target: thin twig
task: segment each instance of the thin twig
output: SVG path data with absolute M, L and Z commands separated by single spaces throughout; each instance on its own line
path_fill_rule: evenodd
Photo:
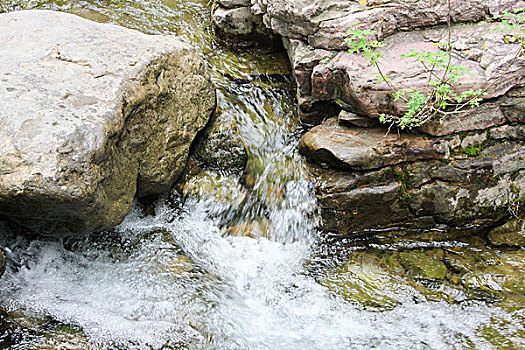
M 388 79 L 383 73 L 378 63 L 376 62 L 374 62 L 374 64 L 380 75 L 390 89 L 395 93 L 399 92 L 389 81 Z M 400 99 L 401 98 L 406 102 L 408 102 L 408 100 L 402 95 L 400 95 Z
M 451 56 L 452 51 L 451 36 L 451 0 L 448 0 L 448 14 L 447 18 L 448 36 L 448 44 L 447 42 L 448 48 L 448 63 L 442 78 L 441 81 L 445 80 L 446 76 L 448 73 L 451 64 L 452 58 L 452 54 Z

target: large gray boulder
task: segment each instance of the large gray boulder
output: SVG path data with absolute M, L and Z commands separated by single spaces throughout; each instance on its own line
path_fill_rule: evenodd
M 203 61 L 191 47 L 170 36 L 153 36 L 113 25 L 95 23 L 70 14 L 47 11 L 22 11 L 0 15 L 0 125 L 0 214 L 36 232 L 49 235 L 83 234 L 96 230 L 110 229 L 119 223 L 129 211 L 135 195 L 144 196 L 162 193 L 170 189 L 185 167 L 190 146 L 197 132 L 205 126 L 215 106 L 215 92 Z

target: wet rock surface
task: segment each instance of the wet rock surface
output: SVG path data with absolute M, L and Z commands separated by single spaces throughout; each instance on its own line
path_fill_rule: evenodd
M 99 24 L 68 14 L 45 11 L 23 11 L 0 15 L 0 26 L 5 29 L 0 34 L 0 95 L 5 107 L 0 114 L 2 129 L 0 133 L 0 213 L 33 231 L 48 235 L 84 234 L 92 231 L 112 228 L 119 223 L 130 210 L 133 197 L 162 193 L 169 189 L 185 167 L 190 146 L 197 132 L 205 126 L 214 108 L 215 93 L 203 62 L 192 48 L 173 37 L 147 35 L 117 26 Z
M 278 349 L 285 343 L 291 347 L 326 349 L 344 347 L 367 349 L 371 347 L 404 349 L 416 346 L 435 348 L 523 348 L 523 298 L 518 294 L 509 294 L 518 310 L 514 315 L 500 309 L 502 294 L 490 292 L 503 286 L 502 279 L 517 285 L 523 273 L 512 262 L 498 263 L 488 247 L 473 245 L 466 249 L 468 242 L 445 240 L 437 229 L 428 242 L 418 243 L 424 234 L 418 232 L 415 239 L 395 244 L 381 239 L 345 246 L 343 255 L 329 254 L 323 265 L 310 271 L 320 282 L 324 279 L 340 280 L 348 296 L 341 300 L 341 290 L 329 282 L 319 287 L 302 264 L 310 258 L 312 239 L 304 236 L 310 228 L 304 206 L 315 206 L 305 174 L 297 172 L 299 165 L 287 161 L 298 139 L 287 137 L 273 145 L 274 152 L 253 157 L 243 178 L 247 188 L 240 188 L 236 179 L 219 179 L 216 173 L 193 177 L 184 196 L 209 200 L 214 204 L 202 207 L 187 205 L 173 211 L 157 206 L 157 217 L 143 216 L 134 212 L 123 226 L 111 234 L 99 233 L 98 239 L 72 238 L 49 247 L 49 242 L 41 242 L 32 249 L 19 248 L 17 254 L 31 269 L 5 275 L 3 281 L 13 289 L 11 296 L 1 287 L 3 306 L 16 303 L 44 314 L 56 315 L 65 322 L 78 322 L 90 337 L 102 336 L 108 340 L 96 348 L 244 348 L 257 348 L 264 344 Z M 225 226 L 211 226 L 207 211 L 205 220 L 194 219 L 202 209 L 220 210 L 220 215 L 229 215 L 222 210 L 243 197 L 246 189 L 254 193 L 244 208 L 251 210 L 235 214 L 241 220 Z M 464 160 L 474 158 L 460 150 L 473 154 L 485 152 L 474 144 L 488 135 L 460 135 L 458 143 L 450 141 Z M 250 99 L 250 109 L 274 111 L 276 121 L 285 119 L 277 103 L 265 105 L 269 99 Z M 464 293 L 455 298 L 454 290 L 462 290 L 463 285 L 456 281 L 453 289 L 450 281 L 465 277 L 469 286 L 482 285 L 480 296 Z M 266 142 L 257 143 L 247 137 L 260 151 L 271 147 L 273 136 L 286 128 L 279 124 L 262 134 Z M 239 89 L 232 88 L 232 96 L 239 95 L 225 110 L 232 110 L 246 98 Z M 504 128 L 498 131 L 499 140 L 511 140 L 519 130 Z M 505 248 L 506 259 L 521 262 L 520 251 Z M 384 306 L 383 300 L 397 307 L 389 312 L 360 311 L 360 305 L 377 310 L 392 309 Z M 457 248 L 457 259 L 446 260 L 446 247 Z M 146 11 L 142 20 L 147 23 L 162 11 Z M 396 171 L 400 182 L 410 187 L 410 177 Z M 346 264 L 348 273 L 338 276 L 332 269 Z M 56 338 L 59 342 L 47 347 L 78 347 Z M 138 2 L 118 2 L 128 17 L 128 5 Z M 41 341 L 28 338 L 30 346 L 39 347 Z M 268 114 L 264 114 L 265 122 L 254 125 L 268 126 Z M 314 250 L 320 240 L 315 231 Z M 481 261 L 490 265 L 490 269 L 477 265 Z M 121 337 L 121 329 L 128 329 L 128 334 Z M 462 150 L 461 143 L 474 146 Z M 299 188 L 292 178 L 304 183 Z M 245 91 L 257 91 L 252 84 Z M 276 85 L 269 85 L 268 90 L 276 91 Z M 488 343 L 478 339 L 486 334 Z M 176 3 L 188 9 L 187 2 Z M 165 204 L 172 208 L 174 198 Z M 316 324 L 313 331 L 305 324 Z M 369 302 L 368 294 L 378 300 Z M 21 336 L 17 342 L 26 344 Z M 451 274 L 448 262 L 455 270 Z M 274 205 L 280 207 L 278 216 Z M 447 270 L 443 278 L 443 264 Z M 270 239 L 253 239 L 262 236 Z M 148 328 L 155 331 L 143 333 Z M 262 321 L 267 327 L 259 327 Z
M 2 276 L 5 271 L 6 267 L 7 264 L 5 255 L 3 251 L 3 249 L 0 245 L 0 277 Z
M 361 234 L 366 230 L 396 226 L 431 227 L 438 225 L 475 227 L 477 232 L 501 225 L 515 214 L 511 209 L 524 193 L 523 126 L 525 111 L 523 107 L 525 58 L 516 55 L 520 48 L 517 42 L 505 39 L 505 33 L 496 30 L 502 25 L 499 17 L 506 11 L 523 8 L 524 2 L 517 0 L 497 1 L 453 0 L 449 9 L 447 1 L 416 2 L 403 0 L 350 2 L 285 0 L 273 1 L 255 0 L 248 6 L 253 15 L 262 15 L 264 25 L 281 36 L 289 57 L 297 87 L 297 97 L 303 122 L 319 124 L 303 136 L 299 148 L 312 164 L 318 183 L 317 196 L 321 206 L 324 229 L 348 235 Z M 480 106 L 440 120 L 432 120 L 420 127 L 417 133 L 405 134 L 379 126 L 377 119 L 381 114 L 401 117 L 408 109 L 405 101 L 393 97 L 393 92 L 385 82 L 377 83 L 377 69 L 360 54 L 347 53 L 348 44 L 344 42 L 350 25 L 375 31 L 375 37 L 383 42 L 381 67 L 390 84 L 399 89 L 415 88 L 423 90 L 428 82 L 428 70 L 418 61 L 400 56 L 412 50 L 438 53 L 449 38 L 447 23 L 449 13 L 451 22 L 450 43 L 452 50 L 452 65 L 460 65 L 472 73 L 455 82 L 454 88 L 460 92 L 472 89 L 483 89 L 486 93 Z M 513 225 L 513 234 L 506 230 L 509 240 L 520 241 Z M 511 244 L 505 239 L 493 234 L 495 244 Z M 444 72 L 434 71 L 438 76 Z
M 239 128 L 236 122 L 227 119 L 218 114 L 214 119 L 210 125 L 206 127 L 203 133 L 198 139 L 194 147 L 195 151 L 193 157 L 199 162 L 210 168 L 227 172 L 242 172 L 246 165 L 248 156 L 246 146 L 242 137 L 239 132 Z
M 55 320 L 50 317 L 41 317 L 25 314 L 19 310 L 15 311 L 7 311 L 0 309 L 0 348 L 5 349 L 20 347 L 20 343 L 31 343 L 31 348 L 38 349 L 51 349 L 64 347 L 78 349 L 87 349 L 91 348 L 89 339 L 80 327 Z
M 220 206 L 217 210 L 219 212 L 225 210 L 233 211 L 238 210 L 246 196 L 246 192 L 242 185 L 239 185 L 238 178 L 226 175 L 223 176 L 211 171 L 202 171 L 200 173 L 190 177 L 184 184 L 181 191 L 184 199 L 187 200 L 193 198 L 198 199 L 207 198 Z
M 519 202 L 525 193 L 525 168 L 522 138 L 514 138 L 520 129 L 495 127 L 480 133 L 469 133 L 441 139 L 434 139 L 412 135 L 390 134 L 386 137 L 374 129 L 366 129 L 342 126 L 332 119 L 306 133 L 301 142 L 301 150 L 313 163 L 313 171 L 318 180 L 317 196 L 322 210 L 323 225 L 326 230 L 347 235 L 366 235 L 366 230 L 396 226 L 422 227 L 434 227 L 441 224 L 451 226 L 469 226 L 478 230 L 492 226 L 511 217 L 511 206 Z
M 179 246 L 170 232 L 164 229 L 150 229 L 140 233 L 127 235 L 114 229 L 106 232 L 98 232 L 85 236 L 74 236 L 65 238 L 43 237 L 32 239 L 26 236 L 19 236 L 16 240 L 18 245 L 12 249 L 14 262 L 12 267 L 4 278 L 16 273 L 21 269 L 25 269 L 23 258 L 17 253 L 35 244 L 56 244 L 70 255 L 79 258 L 84 261 L 89 260 L 93 266 L 103 257 L 113 262 L 128 261 L 142 252 L 151 249 L 149 258 L 141 263 L 147 266 L 147 271 L 155 274 L 157 283 L 166 283 L 174 280 L 186 285 L 196 281 L 208 281 L 217 278 L 206 271 Z M 28 348 L 33 349 L 129 349 L 132 344 L 114 340 L 109 346 L 99 339 L 95 339 L 91 333 L 76 322 L 68 320 L 60 320 L 52 314 L 45 314 L 19 306 L 16 302 L 9 305 L 4 304 L 0 308 L 0 349 Z M 2 227 L 0 242 L 7 245 L 14 242 L 18 233 Z M 140 348 L 152 349 L 157 347 L 145 345 Z M 190 347 L 174 346 L 169 347 L 186 349 Z M 55 266 L 57 269 L 60 264 L 68 264 L 63 261 Z M 38 270 L 38 265 L 32 267 Z
M 335 295 L 366 309 L 375 310 L 389 310 L 407 302 L 444 301 L 451 303 L 467 303 L 475 301 L 482 301 L 497 305 L 512 312 L 518 312 L 523 307 L 525 300 L 523 249 L 515 248 L 506 248 L 494 249 L 484 240 L 478 237 L 466 237 L 457 232 L 434 230 L 423 232 L 394 230 L 390 231 L 376 232 L 365 239 L 351 240 L 333 240 L 311 261 L 312 267 L 325 266 L 324 272 L 317 274 L 317 281 L 328 288 Z M 325 259 L 333 256 L 337 257 L 334 264 Z M 501 339 L 493 339 L 497 344 Z
M 495 228 L 490 231 L 488 235 L 488 239 L 491 244 L 498 246 L 512 246 L 525 247 L 525 223 L 524 218 L 520 217 L 514 217 L 504 224 Z

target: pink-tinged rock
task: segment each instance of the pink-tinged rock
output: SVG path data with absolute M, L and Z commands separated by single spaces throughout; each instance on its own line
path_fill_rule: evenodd
M 519 57 L 508 70 L 508 67 L 519 49 L 519 45 L 503 43 L 502 33 L 492 31 L 500 25 L 493 23 L 482 23 L 474 25 L 457 25 L 452 30 L 452 46 L 460 46 L 462 50 L 454 50 L 452 65 L 459 64 L 471 73 L 463 76 L 454 85 L 458 93 L 472 89 L 483 89 L 487 93 L 483 99 L 492 99 L 502 96 L 512 88 L 525 84 L 525 58 Z M 370 117 L 376 117 L 383 113 L 390 115 L 403 115 L 407 109 L 407 103 L 402 99 L 395 100 L 392 89 L 384 82 L 377 84 L 378 72 L 376 67 L 365 61 L 361 54 L 352 54 L 342 51 L 327 63 L 318 65 L 313 69 L 312 80 L 312 96 L 317 99 L 328 100 L 326 99 L 340 100 L 353 107 L 354 111 Z M 429 29 L 422 31 L 396 34 L 384 41 L 386 46 L 381 50 L 385 53 L 380 65 L 383 74 L 390 78 L 391 85 L 397 90 L 416 89 L 424 92 L 428 88 L 429 74 L 426 68 L 420 63 L 411 58 L 401 58 L 401 54 L 407 54 L 410 50 L 438 52 L 437 43 L 445 43 L 448 35 L 444 29 Z M 443 76 L 445 69 L 438 69 L 433 72 L 438 77 Z
M 385 37 L 401 30 L 405 31 L 420 28 L 428 27 L 446 23 L 449 11 L 447 1 L 443 0 L 416 1 L 410 0 L 393 0 L 389 1 L 369 0 L 363 5 L 356 1 L 324 0 L 252 0 L 252 12 L 264 15 L 266 26 L 284 37 L 306 40 L 312 47 L 330 50 L 338 50 L 342 47 L 344 38 L 348 30 L 348 25 L 359 21 L 362 28 L 376 30 L 379 37 Z M 451 16 L 452 22 L 475 22 L 502 14 L 506 10 L 525 7 L 525 1 L 519 0 L 451 0 Z
M 463 77 L 457 88 L 462 91 L 472 88 L 489 87 L 487 99 L 501 96 L 507 91 L 524 83 L 523 65 L 525 59 L 520 58 L 515 66 L 506 72 L 507 66 L 517 49 L 518 45 L 505 45 L 502 40 L 503 34 L 490 31 L 500 24 L 475 23 L 485 20 L 490 20 L 509 10 L 525 8 L 525 0 L 451 0 L 450 10 L 447 0 L 414 1 L 410 0 L 370 0 L 364 1 L 316 0 L 251 0 L 251 13 L 262 16 L 262 24 L 283 38 L 293 66 L 299 57 L 300 63 L 294 71 L 298 89 L 298 101 L 303 121 L 317 123 L 327 117 L 335 115 L 342 108 L 355 113 L 372 116 L 382 113 L 399 116 L 407 109 L 403 101 L 394 101 L 390 89 L 384 84 L 375 84 L 377 71 L 357 55 L 346 54 L 347 45 L 344 41 L 348 36 L 349 25 L 359 22 L 358 28 L 374 30 L 378 39 L 387 38 L 386 58 L 382 60 L 383 69 L 392 79 L 398 89 L 425 87 L 429 79 L 422 65 L 399 58 L 400 54 L 405 53 L 411 48 L 417 50 L 437 50 L 434 44 L 447 41 L 446 26 L 449 13 L 453 27 L 453 44 L 457 49 L 454 53 L 456 61 L 472 72 L 473 76 Z M 493 82 L 500 75 L 506 76 L 492 85 L 486 82 Z M 322 56 L 328 56 L 334 59 L 325 62 Z
M 311 20 L 315 21 L 321 19 L 319 23 L 319 29 L 308 38 L 309 42 L 312 46 L 327 49 L 338 49 L 345 46 L 344 39 L 348 30 L 348 26 L 360 22 L 359 27 L 373 30 L 377 32 L 377 36 L 381 38 L 391 35 L 399 31 L 405 31 L 434 26 L 447 23 L 449 8 L 446 0 L 417 1 L 401 0 L 385 2 L 381 1 L 368 1 L 368 6 L 362 6 L 355 4 L 349 5 L 346 11 L 339 11 L 340 15 L 331 19 L 326 15 L 320 14 Z M 476 22 L 502 14 L 506 10 L 518 8 L 520 4 L 525 5 L 523 1 L 509 0 L 500 1 L 496 0 L 451 0 L 451 19 L 453 23 L 470 22 Z M 323 8 L 330 7 L 326 3 Z

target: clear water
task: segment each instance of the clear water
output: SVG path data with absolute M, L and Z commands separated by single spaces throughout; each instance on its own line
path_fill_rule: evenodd
M 121 225 L 112 231 L 83 238 L 60 240 L 39 238 L 30 240 L 1 227 L 0 242 L 6 249 L 12 264 L 0 281 L 0 307 L 32 319 L 51 319 L 63 326 L 58 331 L 47 323 L 26 321 L 27 327 L 5 347 L 13 349 L 57 348 L 124 349 L 429 349 L 516 349 L 524 347 L 523 312 L 513 312 L 482 302 L 447 303 L 443 301 L 428 301 L 416 290 L 404 287 L 398 294 L 400 305 L 379 312 L 343 298 L 317 281 L 324 269 L 338 262 L 315 264 L 317 254 L 324 246 L 317 230 L 318 218 L 313 185 L 296 145 L 302 131 L 295 112 L 294 91 L 289 79 L 273 76 L 286 70 L 284 54 L 257 50 L 234 52 L 220 46 L 212 36 L 209 18 L 209 5 L 206 0 L 136 1 L 41 1 L 2 0 L 0 10 L 17 10 L 23 8 L 45 8 L 72 12 L 98 21 L 115 23 L 153 34 L 175 34 L 199 48 L 208 63 L 218 90 L 218 107 L 225 117 L 237 122 L 249 151 L 249 170 L 243 181 L 226 174 L 207 174 L 228 179 L 220 183 L 230 192 L 229 198 L 207 190 L 182 202 L 175 192 L 155 203 L 155 216 L 145 215 L 137 204 Z M 45 329 L 39 333 L 26 331 L 37 326 Z M 227 234 L 228 227 L 234 227 L 235 235 Z

